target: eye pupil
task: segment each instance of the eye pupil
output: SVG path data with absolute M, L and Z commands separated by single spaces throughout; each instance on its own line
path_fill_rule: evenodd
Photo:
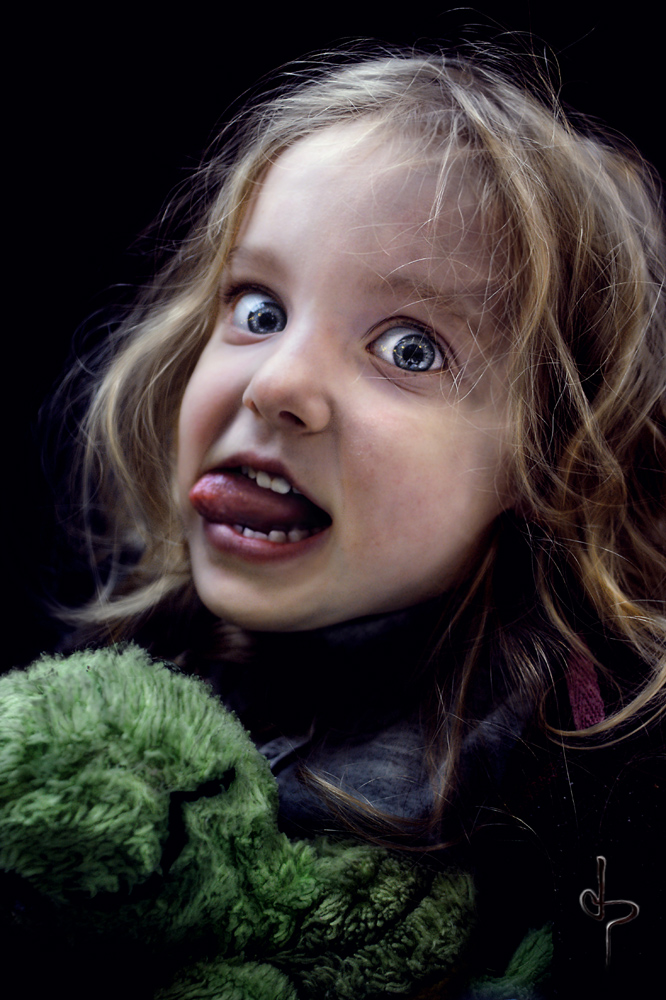
M 249 312 L 247 318 L 247 325 L 249 330 L 254 333 L 260 333 L 275 332 L 283 329 L 286 322 L 286 317 L 282 309 L 274 303 L 268 302 L 263 302 Z
M 409 370 L 428 370 L 434 363 L 436 355 L 434 346 L 428 339 L 419 334 L 412 334 L 401 339 L 393 348 L 393 358 L 397 366 Z

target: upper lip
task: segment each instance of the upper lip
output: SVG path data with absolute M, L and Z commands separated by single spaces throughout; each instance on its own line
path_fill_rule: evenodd
M 242 466 L 249 466 L 258 471 L 263 471 L 272 476 L 282 476 L 292 487 L 297 489 L 305 498 L 328 514 L 327 510 L 313 497 L 311 493 L 300 481 L 296 479 L 286 465 L 278 459 L 267 457 L 262 457 L 250 452 L 240 452 L 231 455 L 207 470 L 208 472 L 237 470 Z

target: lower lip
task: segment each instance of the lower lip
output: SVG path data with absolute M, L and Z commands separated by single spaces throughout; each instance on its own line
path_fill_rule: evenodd
M 330 526 L 315 534 L 296 542 L 272 542 L 268 540 L 245 537 L 237 532 L 228 524 L 212 522 L 202 518 L 204 535 L 210 545 L 221 552 L 239 557 L 247 561 L 257 563 L 277 562 L 293 559 L 317 549 L 324 544 L 330 530 Z

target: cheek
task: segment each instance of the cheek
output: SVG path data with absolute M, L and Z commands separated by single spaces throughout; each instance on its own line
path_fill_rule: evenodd
M 210 364 L 204 355 L 195 369 L 186 388 L 181 404 L 178 422 L 179 460 L 201 457 L 201 452 L 210 447 L 222 430 L 234 416 L 242 402 L 243 387 L 234 384 L 233 374 L 226 366 Z
M 187 468 L 196 463 L 198 454 L 205 438 L 206 420 L 206 411 L 205 400 L 196 391 L 196 383 L 190 380 L 182 401 L 178 421 L 177 458 L 179 479 Z
M 182 401 L 179 415 L 178 424 L 179 455 L 196 446 L 202 442 L 210 428 L 215 413 L 207 394 L 199 388 L 197 381 L 190 381 Z
M 218 398 L 211 394 L 196 376 L 196 371 L 186 389 L 179 411 L 176 464 L 176 470 L 179 498 L 184 510 L 190 512 L 188 493 L 201 470 L 206 454 L 216 439 L 218 428 L 223 417 Z
M 403 538 L 406 544 L 421 543 L 432 533 L 432 539 L 447 536 L 447 545 L 466 544 L 482 534 L 500 512 L 510 506 L 503 483 L 503 469 L 506 462 L 506 448 L 498 429 L 472 425 L 453 411 L 429 413 L 425 409 L 417 421 L 384 419 L 381 425 L 375 424 L 375 434 L 356 437 L 345 476 L 350 489 L 347 495 L 354 496 L 364 511 L 358 521 L 359 531 L 367 531 L 368 523 L 376 524 L 379 534 L 388 533 L 396 546 Z

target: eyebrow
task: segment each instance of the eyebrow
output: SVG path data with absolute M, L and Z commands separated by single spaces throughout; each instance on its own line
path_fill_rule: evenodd
M 369 292 L 376 291 L 377 286 L 387 286 L 397 296 L 412 300 L 416 303 L 432 303 L 438 308 L 446 308 L 456 311 L 455 306 L 460 304 L 466 300 L 471 300 L 481 305 L 485 303 L 492 291 L 487 280 L 477 280 L 462 292 L 450 290 L 443 290 L 432 285 L 425 280 L 393 272 L 386 275 L 378 275 L 369 279 L 365 284 Z
M 388 285 L 395 294 L 408 300 L 411 305 L 422 304 L 432 305 L 433 311 L 442 315 L 447 314 L 462 322 L 486 348 L 495 350 L 503 341 L 502 326 L 494 321 L 488 322 L 497 304 L 497 298 L 501 291 L 501 284 L 486 278 L 479 278 L 471 281 L 464 291 L 442 290 L 415 276 L 392 272 L 385 276 L 378 275 L 368 280 L 367 286 L 370 291 L 375 291 L 377 284 Z
M 280 272 L 283 270 L 278 255 L 269 249 L 257 248 L 256 249 L 245 247 L 241 245 L 235 245 L 229 251 L 225 264 L 227 268 L 236 260 L 240 259 L 240 263 L 246 263 L 259 266 L 263 266 L 273 271 Z
M 472 283 L 463 292 L 445 291 L 432 285 L 423 279 L 393 271 L 385 275 L 370 273 L 362 285 L 370 295 L 387 288 L 397 297 L 407 300 L 408 304 L 432 303 L 435 309 L 446 310 L 465 319 L 477 308 L 483 308 L 493 295 L 494 289 L 487 279 L 480 279 Z M 278 254 L 268 248 L 250 248 L 239 244 L 230 249 L 226 263 L 227 269 L 234 261 L 266 268 L 281 276 L 284 270 Z M 465 308 L 465 302 L 472 302 L 471 307 Z

